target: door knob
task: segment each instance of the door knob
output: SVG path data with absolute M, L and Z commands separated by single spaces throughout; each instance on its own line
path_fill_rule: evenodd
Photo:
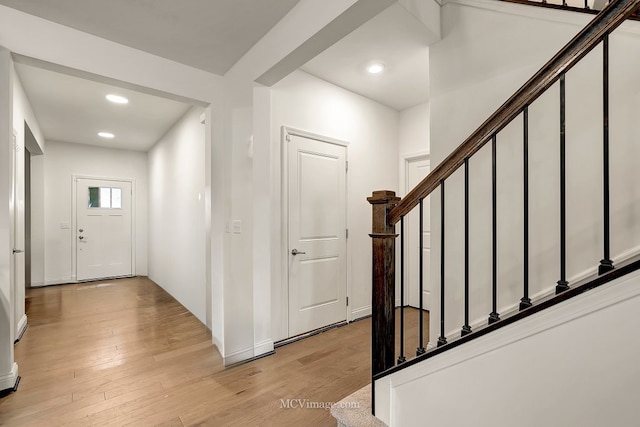
M 15 249 L 12 250 L 13 254 L 22 253 L 25 251 L 23 250 L 13 248 Z
M 82 240 L 85 238 L 82 236 L 77 237 L 81 240 Z
M 302 254 L 306 254 L 306 252 L 302 252 L 297 250 L 297 249 L 293 248 L 295 249 L 292 249 L 291 254 L 295 256 L 295 255 Z

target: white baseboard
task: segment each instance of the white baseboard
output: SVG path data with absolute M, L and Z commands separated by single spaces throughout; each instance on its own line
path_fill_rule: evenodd
M 232 353 L 228 355 L 223 355 L 224 366 L 227 366 L 239 363 L 245 361 L 254 357 L 254 347 L 249 348 L 245 349 Z
M 16 329 L 15 342 L 19 341 L 22 337 L 27 327 L 27 318 L 26 314 L 23 314 L 17 325 Z
M 43 282 L 31 282 L 31 287 L 40 287 L 45 286 L 45 283 Z
M 270 340 L 265 340 L 261 342 L 254 344 L 254 357 L 273 352 L 274 350 L 274 344 L 273 340 L 269 339 Z
M 224 348 L 222 342 L 219 338 L 214 335 L 212 335 L 212 341 L 213 343 L 217 348 L 218 351 L 222 356 Z
M 47 286 L 65 284 L 74 283 L 75 281 L 70 277 L 68 278 L 59 279 L 51 280 L 46 280 L 43 286 Z
M 369 316 L 372 314 L 372 307 L 370 306 L 367 306 L 356 309 L 353 309 L 351 313 L 351 321 L 357 320 L 358 319 Z
M 0 373 L 0 391 L 11 389 L 15 387 L 18 380 L 18 365 L 14 361 L 11 371 L 6 373 Z

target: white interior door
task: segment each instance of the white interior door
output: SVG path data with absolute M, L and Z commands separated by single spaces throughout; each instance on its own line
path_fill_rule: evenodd
M 346 147 L 299 136 L 289 134 L 288 151 L 288 221 L 289 295 L 289 337 L 335 323 L 346 320 Z
M 423 201 L 423 244 L 420 248 L 419 217 L 419 208 L 417 207 L 408 215 L 405 225 L 405 254 L 407 254 L 405 262 L 405 269 L 407 281 L 407 286 L 408 304 L 414 307 L 420 307 L 419 296 L 419 257 L 421 249 L 423 253 L 423 309 L 429 310 L 431 301 L 430 274 L 431 239 L 430 224 L 430 196 Z M 406 164 L 406 187 L 408 191 L 414 188 L 430 171 L 430 161 L 426 156 L 413 159 L 409 159 Z
M 76 178 L 76 279 L 79 281 L 132 275 L 132 183 L 128 181 L 102 180 Z

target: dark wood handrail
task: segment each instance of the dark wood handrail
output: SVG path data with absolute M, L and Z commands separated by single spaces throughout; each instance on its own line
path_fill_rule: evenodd
M 579 61 L 592 50 L 611 32 L 640 7 L 640 0 L 614 0 L 606 7 L 581 31 L 513 95 L 474 132 L 448 156 L 424 179 L 402 199 L 400 203 L 388 213 L 387 221 L 390 225 L 394 225 L 404 216 L 417 206 L 420 200 L 426 197 L 438 187 L 440 183 L 451 175 L 464 164 L 465 158 L 469 158 L 479 150 L 496 134 L 506 126 L 521 113 L 523 109 L 534 101 Z

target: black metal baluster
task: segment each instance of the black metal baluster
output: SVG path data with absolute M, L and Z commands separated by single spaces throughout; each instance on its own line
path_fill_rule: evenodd
M 589 5 L 588 4 L 588 0 L 585 0 L 584 3 L 584 8 L 586 9 L 590 9 Z
M 524 232 L 523 241 L 523 294 L 519 306 L 520 310 L 526 309 L 532 305 L 529 295 L 529 186 L 528 163 L 528 105 L 523 110 L 523 228 Z
M 603 215 L 603 219 L 604 231 L 603 235 L 604 245 L 604 256 L 600 263 L 598 270 L 599 274 L 603 274 L 614 269 L 613 262 L 610 257 L 610 194 L 609 171 L 609 65 L 608 61 L 609 57 L 609 38 L 607 34 L 603 40 Z
M 397 362 L 399 364 L 404 363 L 406 360 L 404 353 L 404 285 L 405 287 L 404 279 L 405 275 L 404 268 L 405 264 L 404 255 L 404 215 L 400 220 L 400 353 Z
M 441 281 L 440 298 L 440 336 L 437 342 L 437 346 L 441 346 L 447 344 L 447 340 L 445 336 L 445 185 L 444 180 L 440 180 L 441 200 L 441 242 L 440 271 Z
M 465 212 L 464 227 L 464 231 L 465 235 L 464 240 L 464 318 L 465 322 L 461 330 L 461 336 L 464 336 L 472 332 L 469 322 L 469 158 L 464 158 L 464 180 L 465 204 L 464 208 Z
M 557 283 L 556 290 L 556 295 L 570 288 L 566 279 L 566 123 L 565 100 L 565 73 L 560 76 L 560 279 Z
M 501 320 L 497 311 L 497 170 L 496 161 L 497 157 L 496 152 L 496 135 L 494 134 L 492 138 L 492 311 L 489 316 L 488 323 L 491 324 Z
M 420 220 L 419 229 L 420 234 L 419 237 L 419 306 L 419 344 L 416 350 L 416 356 L 418 356 L 425 353 L 423 327 L 423 296 L 424 292 L 423 267 L 423 241 L 424 235 L 423 212 L 424 209 L 423 204 L 424 199 L 420 199 L 419 204 L 419 222 Z

